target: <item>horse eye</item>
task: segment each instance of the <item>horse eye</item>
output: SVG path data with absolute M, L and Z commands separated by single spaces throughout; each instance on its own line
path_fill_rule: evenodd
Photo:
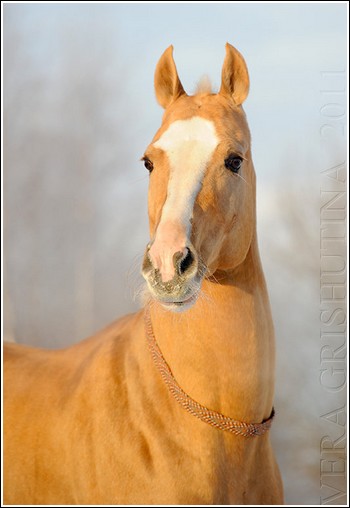
M 153 163 L 146 157 L 143 159 L 145 168 L 151 173 L 153 169 Z
M 238 173 L 239 170 L 241 166 L 243 160 L 242 157 L 235 155 L 231 155 L 225 159 L 225 167 L 234 173 Z

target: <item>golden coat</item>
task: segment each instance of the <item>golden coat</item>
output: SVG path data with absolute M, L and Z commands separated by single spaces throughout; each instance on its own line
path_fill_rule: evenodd
M 95 336 L 63 350 L 50 351 L 17 345 L 5 345 L 4 438 L 5 449 L 4 496 L 5 504 L 123 504 L 281 504 L 283 500 L 282 484 L 271 446 L 269 432 L 260 437 L 246 438 L 218 430 L 195 418 L 178 405 L 169 393 L 153 363 L 146 342 L 142 310 L 116 322 Z M 220 94 L 202 93 L 192 97 L 186 95 L 178 78 L 170 47 L 164 54 L 157 67 L 155 83 L 158 101 L 166 108 L 162 126 L 155 140 L 173 120 L 199 114 L 213 121 L 222 139 L 206 175 L 193 212 L 194 231 L 192 242 L 207 267 L 207 275 L 202 284 L 202 295 L 194 306 L 181 315 L 168 312 L 155 300 L 151 304 L 151 318 L 156 339 L 180 386 L 200 403 L 235 419 L 247 422 L 258 422 L 269 417 L 273 405 L 274 387 L 274 334 L 268 297 L 257 246 L 255 210 L 255 176 L 250 150 L 250 134 L 241 105 L 248 92 L 249 81 L 243 57 L 232 46 L 227 45 Z M 151 176 L 149 196 L 150 231 L 153 237 L 165 199 L 168 174 L 167 160 L 151 144 L 146 153 L 163 169 Z M 245 157 L 244 178 L 237 178 L 220 169 L 225 152 L 238 147 Z

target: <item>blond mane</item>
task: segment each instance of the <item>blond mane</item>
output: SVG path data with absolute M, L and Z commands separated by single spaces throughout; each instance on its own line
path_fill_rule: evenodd
M 198 94 L 205 94 L 205 93 L 209 94 L 214 93 L 212 85 L 210 78 L 206 75 L 205 75 L 203 76 L 202 76 L 197 84 L 195 92 L 196 96 Z

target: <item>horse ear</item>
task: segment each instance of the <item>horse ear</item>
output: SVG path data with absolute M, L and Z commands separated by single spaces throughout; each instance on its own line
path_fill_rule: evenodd
M 159 60 L 156 68 L 154 81 L 156 97 L 159 104 L 165 109 L 174 101 L 179 97 L 185 93 L 177 73 L 177 71 L 173 57 L 173 47 L 171 44 L 165 51 Z
M 219 93 L 227 97 L 227 96 L 232 98 L 236 105 L 239 105 L 243 103 L 247 96 L 249 91 L 249 77 L 247 67 L 244 59 L 240 52 L 227 42 L 226 45 L 226 54 L 222 70 L 222 78 L 221 87 Z

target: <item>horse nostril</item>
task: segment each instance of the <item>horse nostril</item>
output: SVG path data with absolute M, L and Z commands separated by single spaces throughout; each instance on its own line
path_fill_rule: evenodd
M 194 261 L 194 257 L 190 249 L 187 248 L 187 253 L 185 257 L 180 261 L 179 266 L 179 272 L 180 274 L 184 274 L 190 267 L 193 263 Z

